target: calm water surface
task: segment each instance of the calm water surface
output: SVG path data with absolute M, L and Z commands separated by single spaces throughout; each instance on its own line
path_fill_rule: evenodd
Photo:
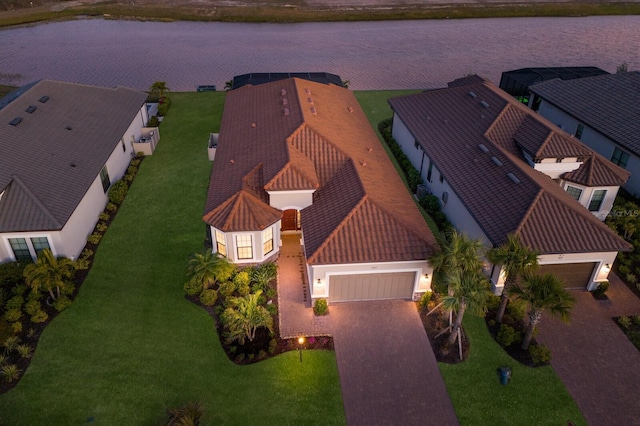
M 44 78 L 112 87 L 122 85 L 144 90 L 157 80 L 164 80 L 174 91 L 189 91 L 199 84 L 215 84 L 221 87 L 235 75 L 252 72 L 323 71 L 335 73 L 350 81 L 353 89 L 393 89 L 438 87 L 455 78 L 474 72 L 498 83 L 501 71 L 530 66 L 598 66 L 612 73 L 621 62 L 627 62 L 630 69 L 640 69 L 640 16 L 618 17 L 552 18 L 509 18 L 464 20 L 281 24 L 249 24 L 180 22 L 168 23 L 117 21 L 96 19 L 52 23 L 0 31 L 0 83 L 17 85 Z

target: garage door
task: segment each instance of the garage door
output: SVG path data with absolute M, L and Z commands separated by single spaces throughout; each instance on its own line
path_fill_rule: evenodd
M 557 264 L 541 265 L 540 268 L 540 273 L 552 273 L 563 280 L 566 288 L 577 288 L 584 289 L 590 282 L 592 274 L 597 263 L 590 263 Z
M 400 272 L 396 273 L 381 273 L 350 275 L 331 275 L 329 278 L 329 299 L 331 302 L 381 299 L 408 299 L 412 298 L 416 274 L 415 272 Z

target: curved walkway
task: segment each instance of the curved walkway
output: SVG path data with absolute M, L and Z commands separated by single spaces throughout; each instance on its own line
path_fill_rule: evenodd
M 553 357 L 551 363 L 554 369 L 567 388 L 590 425 L 640 425 L 640 404 L 637 399 L 640 392 L 640 352 L 628 339 L 611 318 L 624 315 L 631 316 L 640 314 L 640 300 L 612 273 L 609 277 L 611 287 L 607 293 L 609 300 L 597 301 L 586 291 L 575 292 L 576 301 L 570 324 L 565 324 L 547 315 L 543 319 L 537 339 L 552 349 Z
M 362 425 L 457 425 L 458 421 L 423 325 L 413 302 L 398 300 L 374 301 L 330 304 L 330 315 L 323 317 L 314 317 L 305 285 L 305 265 L 298 235 L 283 235 L 283 244 L 278 262 L 279 266 L 278 281 L 280 320 L 280 333 L 282 337 L 295 337 L 301 335 L 333 335 L 346 419 L 349 426 Z

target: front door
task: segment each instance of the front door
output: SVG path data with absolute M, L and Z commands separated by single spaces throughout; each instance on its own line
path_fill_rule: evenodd
M 300 230 L 299 217 L 299 211 L 294 209 L 284 210 L 281 223 L 281 231 L 295 231 Z

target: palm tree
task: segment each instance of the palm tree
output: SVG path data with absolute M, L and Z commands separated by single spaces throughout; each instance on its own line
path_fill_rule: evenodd
M 171 90 L 166 86 L 166 82 L 164 81 L 155 81 L 150 88 L 150 93 L 153 94 L 157 94 L 159 98 L 159 102 L 162 103 L 166 91 L 167 92 Z
M 217 282 L 223 282 L 228 280 L 232 275 L 236 267 L 226 259 L 218 254 L 207 250 L 204 254 L 198 253 L 193 255 L 188 264 L 188 274 L 192 279 L 202 283 L 204 289 L 210 288 Z
M 504 287 L 502 292 L 500 305 L 496 317 L 496 322 L 501 323 L 507 305 L 509 300 L 509 292 L 511 288 L 521 275 L 532 271 L 538 268 L 538 257 L 539 253 L 525 246 L 516 234 L 509 234 L 507 240 L 503 244 L 488 251 L 487 254 L 489 261 L 496 265 L 501 265 L 505 272 L 506 276 Z
M 166 426 L 196 426 L 201 424 L 201 419 L 203 416 L 205 411 L 202 403 L 198 401 L 193 402 L 189 402 L 185 405 L 181 407 L 170 409 L 167 411 L 170 418 Z
M 35 293 L 43 289 L 47 289 L 52 300 L 56 300 L 60 295 L 61 288 L 66 288 L 71 282 L 74 276 L 75 270 L 75 265 L 73 261 L 65 257 L 56 258 L 48 247 L 40 252 L 35 263 L 27 265 L 24 270 L 24 275 L 26 283 Z M 56 288 L 56 294 L 52 291 Z
M 268 310 L 259 304 L 259 298 L 263 291 L 259 290 L 255 294 L 250 294 L 244 297 L 233 297 L 229 299 L 230 306 L 226 308 L 221 317 L 223 323 L 228 332 L 227 337 L 228 341 L 233 341 L 237 340 L 242 346 L 247 338 L 251 341 L 255 338 L 256 330 L 261 327 L 265 327 L 271 332 L 273 332 L 273 320 Z
M 543 312 L 547 310 L 554 316 L 559 316 L 563 321 L 568 322 L 570 315 L 570 311 L 574 304 L 575 300 L 563 286 L 562 280 L 553 274 L 547 273 L 543 275 L 531 274 L 525 274 L 522 285 L 517 283 L 510 289 L 511 293 L 518 300 L 529 305 L 529 313 L 528 311 L 529 322 L 525 336 L 521 345 L 522 349 L 527 350 L 529 346 L 536 328 L 542 317 Z
M 451 229 L 444 234 L 440 234 L 437 238 L 440 249 L 431 255 L 429 259 L 430 264 L 434 270 L 434 273 L 440 276 L 455 274 L 463 274 L 480 272 L 483 265 L 480 256 L 484 248 L 483 243 L 479 240 L 471 239 L 464 234 L 458 233 L 455 229 Z
M 451 311 L 457 311 L 456 320 L 452 327 L 448 342 L 450 345 L 454 344 L 459 330 L 461 326 L 465 312 L 468 310 L 474 314 L 481 315 L 486 311 L 487 300 L 490 293 L 490 285 L 488 281 L 480 272 L 476 273 L 468 273 L 463 275 L 456 273 L 447 276 L 447 280 L 450 293 L 448 296 L 443 297 L 444 308 Z

